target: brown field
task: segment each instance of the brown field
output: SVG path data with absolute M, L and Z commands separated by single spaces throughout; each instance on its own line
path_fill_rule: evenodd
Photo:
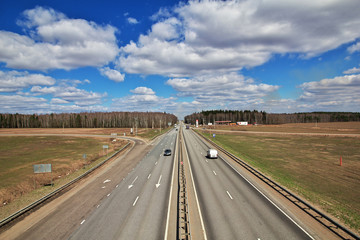
M 109 145 L 108 155 L 119 149 L 128 142 L 124 140 L 118 140 L 113 143 L 111 138 L 102 138 L 83 136 L 70 136 L 65 134 L 98 135 L 110 135 L 117 132 L 117 136 L 129 136 L 142 138 L 146 141 L 151 139 L 160 134 L 159 129 L 137 129 L 137 134 L 130 134 L 130 128 L 66 128 L 62 129 L 56 128 L 0 129 L 0 198 L 0 219 L 4 218 L 33 202 L 46 194 L 63 185 L 80 175 L 106 158 L 106 152 L 102 148 L 103 145 Z M 52 173 L 38 174 L 33 173 L 33 164 L 52 164 Z M 44 134 L 43 136 L 33 136 L 30 134 Z M 53 182 L 54 186 L 45 186 Z M 162 129 L 161 133 L 167 131 L 167 129 Z M 83 158 L 83 154 L 87 154 L 86 159 Z M 45 134 L 54 134 L 54 136 L 50 136 Z
M 109 135 L 112 133 L 116 133 L 120 136 L 121 135 L 122 137 L 125 132 L 128 137 L 130 134 L 130 128 L 63 128 L 18 128 L 14 129 L 6 128 L 0 128 L 0 134 L 88 134 L 105 135 Z M 147 129 L 140 129 L 139 127 L 138 131 L 138 135 L 147 131 Z
M 215 132 L 201 129 L 204 135 L 210 138 L 284 186 L 295 192 L 335 218 L 359 233 L 360 223 L 360 123 L 356 122 L 344 123 L 319 123 L 316 128 L 313 124 L 289 124 L 269 126 L 263 125 L 259 126 L 235 127 L 225 126 L 217 127 Z M 212 133 L 217 133 L 214 140 Z M 342 166 L 340 166 L 340 156 L 342 160 Z
M 240 126 L 236 126 L 216 125 L 214 130 L 224 130 L 239 131 L 260 132 L 297 133 L 311 133 L 334 134 L 360 134 L 360 122 L 336 122 L 334 123 L 303 123 L 295 124 L 293 123 L 289 124 L 271 125 L 256 125 Z M 214 126 L 204 126 L 208 129 L 214 129 Z

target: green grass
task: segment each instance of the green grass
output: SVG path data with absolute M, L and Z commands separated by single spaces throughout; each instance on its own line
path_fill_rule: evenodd
M 354 229 L 360 229 L 360 147 L 360 142 L 358 138 L 316 136 L 258 135 L 233 135 L 217 133 L 214 141 L 273 179 L 282 185 L 299 194 L 339 219 Z M 343 159 L 343 166 L 339 167 L 339 159 L 341 155 Z M 210 138 L 209 132 L 203 135 Z

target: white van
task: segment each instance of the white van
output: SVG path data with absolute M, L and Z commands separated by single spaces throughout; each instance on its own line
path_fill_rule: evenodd
M 209 149 L 207 152 L 207 157 L 210 158 L 217 158 L 218 153 L 216 149 Z

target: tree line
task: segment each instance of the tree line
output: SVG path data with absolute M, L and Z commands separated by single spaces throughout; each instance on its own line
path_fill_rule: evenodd
M 273 124 L 296 123 L 304 123 L 327 122 L 339 122 L 356 121 L 360 121 L 360 113 L 352 112 L 320 112 L 298 113 L 266 113 L 265 111 L 249 110 L 207 110 L 209 111 L 204 111 L 185 116 L 184 118 L 184 122 L 190 124 L 195 124 L 196 120 L 198 120 L 200 124 L 204 124 L 213 123 L 213 125 L 215 121 L 230 121 L 235 123 L 242 121 L 246 121 L 250 124 Z
M 175 124 L 178 120 L 176 116 L 172 114 L 159 112 L 83 112 L 81 113 L 62 113 L 58 114 L 54 113 L 48 114 L 4 114 L 0 113 L 0 128 L 129 128 L 133 127 L 146 128 L 157 128 L 161 127 L 164 128 L 168 126 L 168 123 Z

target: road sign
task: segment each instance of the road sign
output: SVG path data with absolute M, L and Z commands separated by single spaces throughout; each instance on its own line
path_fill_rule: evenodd
M 108 149 L 110 147 L 107 145 L 103 145 L 103 149 Z
M 214 132 L 213 137 L 214 139 L 216 135 L 216 134 Z
M 86 159 L 87 155 L 85 154 L 83 154 L 83 158 Z
M 40 164 L 36 165 L 33 165 L 34 173 L 43 173 L 52 172 L 51 164 Z

